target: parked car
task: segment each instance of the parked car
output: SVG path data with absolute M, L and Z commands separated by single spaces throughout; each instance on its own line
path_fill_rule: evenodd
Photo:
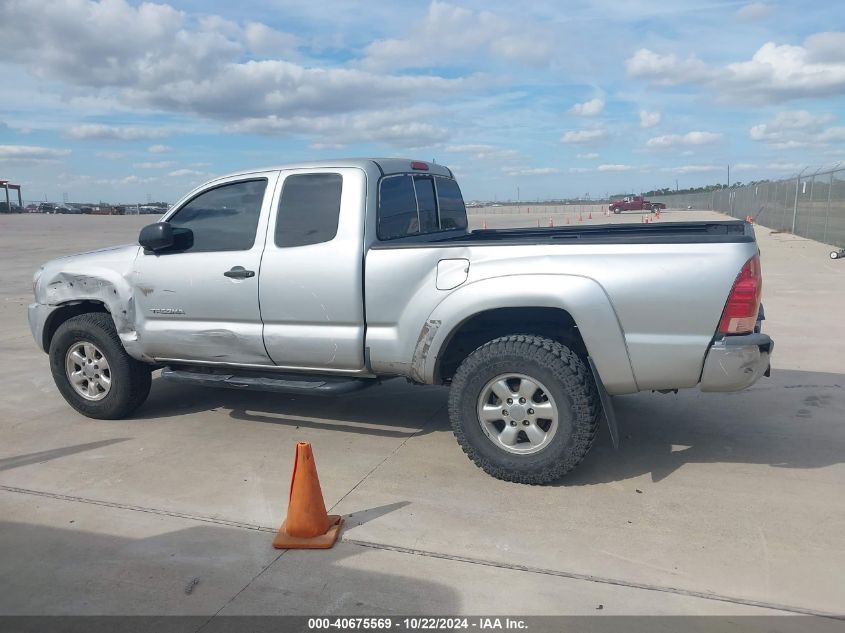
M 623 199 L 611 202 L 608 209 L 613 213 L 618 214 L 624 211 L 647 211 L 651 213 L 667 208 L 664 203 L 646 201 L 643 196 L 628 196 Z
M 114 419 L 128 416 L 147 399 L 154 366 L 163 366 L 162 378 L 184 384 L 305 394 L 345 394 L 397 376 L 418 384 L 450 385 L 449 415 L 455 436 L 466 454 L 490 475 L 522 483 L 547 483 L 574 469 L 591 447 L 603 412 L 616 439 L 611 395 L 698 387 L 704 391 L 735 391 L 749 386 L 768 373 L 773 341 L 760 331 L 761 272 L 753 226 L 740 221 L 578 226 L 470 231 L 460 189 L 449 168 L 420 161 L 360 159 L 306 163 L 237 173 L 210 181 L 189 193 L 158 222 L 141 229 L 138 243 L 52 260 L 36 272 L 29 321 L 35 341 L 49 356 L 52 375 L 61 394 L 74 409 L 92 418 Z
M 39 203 L 38 208 L 38 212 L 43 213 L 52 214 L 57 212 L 57 205 L 53 203 L 43 202 L 44 203 Z

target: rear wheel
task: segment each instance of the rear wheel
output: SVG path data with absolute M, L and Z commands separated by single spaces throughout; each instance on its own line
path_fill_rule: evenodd
M 598 426 L 599 402 L 592 376 L 582 360 L 568 348 L 550 339 L 528 335 L 513 335 L 493 340 L 477 349 L 464 360 L 453 378 L 449 402 L 449 413 L 454 434 L 465 453 L 484 471 L 497 478 L 520 483 L 543 484 L 556 480 L 577 466 L 591 447 Z
M 111 316 L 105 313 L 87 313 L 69 319 L 58 328 L 51 341 L 49 352 L 51 369 L 55 384 L 66 401 L 76 410 L 86 416 L 99 419 L 119 419 L 127 416 L 140 406 L 148 395 L 151 384 L 151 367 L 133 359 L 125 351 L 115 329 Z

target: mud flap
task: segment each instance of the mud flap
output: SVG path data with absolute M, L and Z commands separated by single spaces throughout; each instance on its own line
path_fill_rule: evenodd
M 619 444 L 619 435 L 615 413 L 611 397 L 606 390 L 591 357 L 588 356 L 587 360 L 595 382 L 599 395 L 605 419 L 606 419 L 612 442 L 614 449 L 618 450 Z

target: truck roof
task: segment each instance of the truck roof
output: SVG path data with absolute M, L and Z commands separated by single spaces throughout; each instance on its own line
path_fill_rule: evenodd
M 224 178 L 248 174 L 260 171 L 266 171 L 307 168 L 338 168 L 349 167 L 358 168 L 368 171 L 376 167 L 383 175 L 412 172 L 425 173 L 449 177 L 453 177 L 451 170 L 447 167 L 428 161 L 400 158 L 339 158 L 337 159 L 326 159 L 296 162 L 259 168 L 241 170 L 217 177 Z M 412 169 L 411 163 L 424 163 L 429 169 L 421 170 Z

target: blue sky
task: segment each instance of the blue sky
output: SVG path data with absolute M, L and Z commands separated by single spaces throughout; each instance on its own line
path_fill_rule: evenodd
M 394 3 L 282 0 L 140 3 L 121 0 L 1 0 L 0 11 L 0 70 L 5 80 L 0 110 L 0 177 L 23 184 L 25 199 L 130 201 L 171 200 L 214 175 L 250 167 L 337 156 L 408 156 L 445 163 L 456 171 L 467 199 L 515 199 L 518 186 L 523 200 L 648 189 L 725 182 L 728 163 L 734 180 L 773 178 L 845 160 L 845 15 L 839 2 L 697 2 L 654 0 L 513 3 L 496 1 Z

